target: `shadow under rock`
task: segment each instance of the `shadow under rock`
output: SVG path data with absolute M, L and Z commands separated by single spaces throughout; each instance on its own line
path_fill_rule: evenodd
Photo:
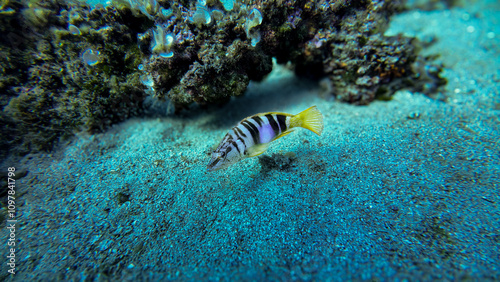
M 308 97 L 314 97 L 318 91 L 318 82 L 294 76 L 287 76 L 282 78 L 260 82 L 251 82 L 244 96 L 240 97 L 233 97 L 230 102 L 217 108 L 213 106 L 204 111 L 204 115 L 208 111 L 213 112 L 210 118 L 200 126 L 210 129 L 214 129 L 229 128 L 236 125 L 240 121 L 249 116 L 260 113 L 273 111 L 282 112 L 289 106 L 294 104 L 301 103 Z

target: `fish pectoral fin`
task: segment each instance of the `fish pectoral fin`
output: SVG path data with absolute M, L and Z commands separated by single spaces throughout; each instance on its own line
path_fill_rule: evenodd
M 289 130 L 288 130 L 284 132 L 283 132 L 274 138 L 273 138 L 272 142 L 273 141 L 289 134 L 295 130 L 291 129 Z
M 247 149 L 248 158 L 249 157 L 254 157 L 259 155 L 263 153 L 268 149 L 269 145 L 269 143 L 265 143 L 261 144 L 258 144 L 251 147 Z

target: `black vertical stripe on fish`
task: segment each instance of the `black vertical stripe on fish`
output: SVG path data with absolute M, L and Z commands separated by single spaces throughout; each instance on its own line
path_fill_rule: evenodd
M 226 142 L 227 142 L 228 138 L 227 133 L 223 140 L 219 145 L 217 149 L 215 150 L 217 151 L 223 147 Z
M 236 142 L 232 140 L 230 142 L 232 146 L 234 146 L 238 152 L 239 153 L 241 153 L 238 147 Z M 228 152 L 232 149 L 231 148 L 230 146 L 226 152 L 226 153 L 230 153 Z
M 278 136 L 280 134 L 280 130 L 278 125 L 277 123 L 271 114 L 264 115 L 268 120 L 275 134 L 275 136 Z
M 240 152 L 239 148 L 237 144 L 239 144 L 236 142 L 240 141 L 243 145 L 244 147 L 245 145 L 245 139 L 242 138 L 236 130 L 234 130 L 234 139 L 236 140 L 232 141 L 232 142 L 236 144 L 235 146 L 238 148 L 238 152 Z M 241 132 L 241 131 L 239 128 L 238 130 Z
M 263 122 L 261 118 L 258 116 L 253 116 L 252 119 L 256 121 L 258 123 L 259 127 L 261 127 Z
M 246 120 L 241 123 L 248 131 L 249 131 L 252 136 L 254 143 L 255 144 L 259 144 L 259 132 L 256 126 L 252 123 L 247 120 Z
M 228 146 L 225 152 L 226 153 L 226 157 L 227 155 L 232 149 L 232 147 L 230 146 Z M 234 141 L 230 141 L 230 143 L 234 143 Z
M 276 117 L 278 121 L 281 131 L 281 132 L 285 132 L 287 130 L 286 125 L 286 116 L 282 115 L 278 115 L 277 113 Z
M 243 132 L 242 130 L 237 127 L 234 127 L 234 132 L 235 130 L 236 135 L 238 135 L 239 139 L 244 139 L 241 137 L 247 137 Z

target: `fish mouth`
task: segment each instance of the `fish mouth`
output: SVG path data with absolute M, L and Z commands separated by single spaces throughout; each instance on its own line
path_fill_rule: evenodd
M 207 170 L 208 172 L 215 171 L 221 168 L 222 167 L 216 165 L 220 162 L 220 161 L 219 157 L 214 159 L 213 158 L 207 166 Z
M 207 166 L 207 170 L 208 172 L 215 171 L 229 167 L 230 164 L 228 163 L 223 159 L 219 157 L 215 158 L 213 158 Z
M 224 167 L 216 167 L 208 165 L 207 167 L 207 171 L 210 172 L 216 171 L 221 169 Z

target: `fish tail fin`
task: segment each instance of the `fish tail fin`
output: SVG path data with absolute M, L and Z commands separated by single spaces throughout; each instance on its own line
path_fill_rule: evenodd
M 322 113 L 318 110 L 316 106 L 312 106 L 296 115 L 291 118 L 291 127 L 296 127 L 296 126 L 305 128 L 319 135 L 322 133 L 324 126 Z

